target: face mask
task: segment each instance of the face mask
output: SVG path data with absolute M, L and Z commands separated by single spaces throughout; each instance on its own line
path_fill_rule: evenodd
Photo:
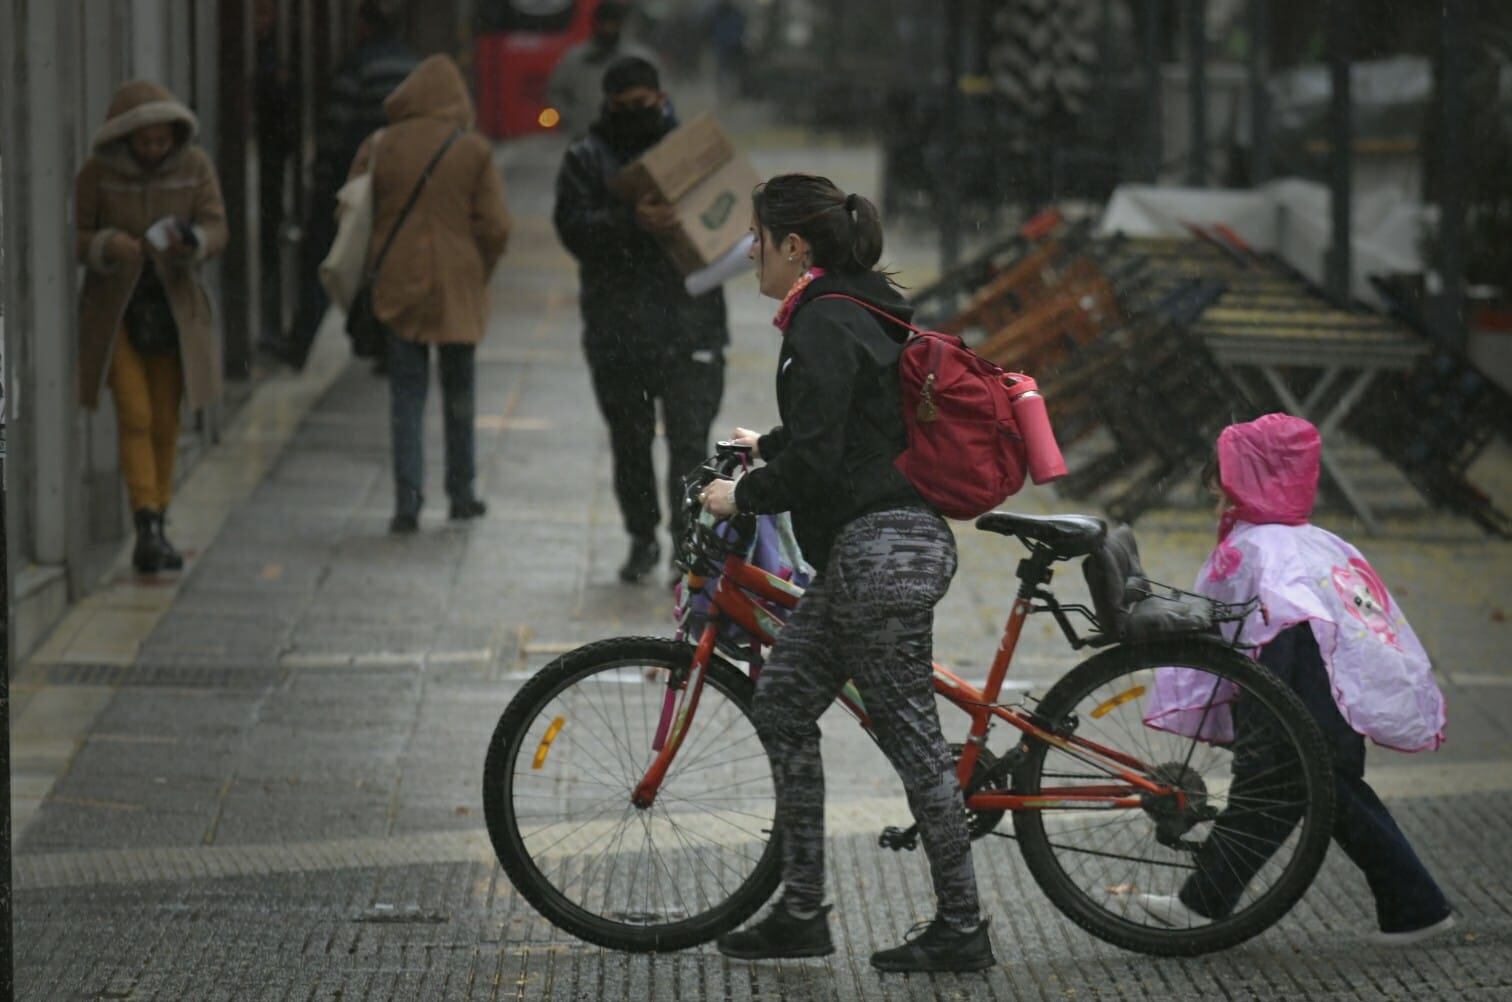
M 662 108 L 655 105 L 648 107 L 608 112 L 603 117 L 602 128 L 607 140 L 619 150 L 637 153 L 655 144 L 667 132 L 666 117 Z

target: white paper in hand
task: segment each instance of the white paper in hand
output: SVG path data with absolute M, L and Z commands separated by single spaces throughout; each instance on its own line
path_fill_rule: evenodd
M 711 264 L 685 277 L 685 288 L 689 295 L 695 297 L 702 296 L 732 279 L 756 268 L 756 263 L 748 258 L 749 251 L 755 242 L 755 235 L 748 233 Z
M 160 252 L 166 252 L 170 245 L 172 231 L 176 224 L 175 220 L 171 217 L 162 217 L 156 221 L 146 230 L 145 237 L 150 245 Z

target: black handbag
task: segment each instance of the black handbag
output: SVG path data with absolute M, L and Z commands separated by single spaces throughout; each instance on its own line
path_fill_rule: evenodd
M 433 156 L 418 179 L 399 215 L 390 231 L 380 252 L 355 295 L 346 317 L 346 330 L 351 340 L 354 354 L 361 358 L 379 357 L 384 352 L 390 333 L 388 328 L 376 315 L 373 303 L 373 287 L 399 230 L 405 223 L 435 168 L 455 141 L 462 135 L 462 130 L 455 130 L 446 140 Z
M 141 355 L 156 356 L 176 355 L 179 351 L 179 331 L 160 278 L 152 261 L 146 259 L 140 277 L 124 312 L 123 321 L 128 341 L 133 349 Z

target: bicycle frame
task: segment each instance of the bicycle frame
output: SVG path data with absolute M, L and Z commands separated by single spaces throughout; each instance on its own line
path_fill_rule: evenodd
M 1051 611 L 1070 635 L 1060 607 L 1041 586 L 1049 581 L 1053 555 L 1037 549 L 1019 565 L 1021 584 L 983 688 L 979 689 L 936 663 L 933 667 L 935 691 L 970 717 L 969 731 L 956 769 L 969 809 L 979 811 L 1139 809 L 1145 796 L 1175 796 L 1184 807 L 1184 794 L 1148 778 L 1154 767 L 1132 756 L 1072 734 L 1058 734 L 1031 712 L 997 703 L 1027 617 L 1037 611 Z M 657 754 L 632 795 L 632 801 L 642 809 L 651 806 L 695 716 L 706 673 L 721 629 L 732 622 L 761 644 L 771 645 L 782 624 L 767 606 L 791 611 L 802 597 L 802 589 L 731 554 L 725 558 L 713 598 L 713 609 L 700 634 L 687 677 L 671 680 L 657 740 Z M 994 721 L 1004 722 L 1031 739 L 1046 742 L 1108 774 L 1108 785 L 1043 789 L 1030 796 L 1006 788 L 974 790 L 970 781 Z M 865 729 L 871 729 L 862 698 L 850 681 L 836 696 Z M 690 574 L 687 585 L 698 590 L 707 582 Z M 682 699 L 674 706 L 673 693 L 680 690 Z M 1036 608 L 1034 599 L 1049 600 Z

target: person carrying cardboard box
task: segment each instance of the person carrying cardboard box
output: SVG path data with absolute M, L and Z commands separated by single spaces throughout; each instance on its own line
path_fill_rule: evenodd
M 615 492 L 630 539 L 629 555 L 619 571 L 621 580 L 634 583 L 653 571 L 662 554 L 655 533 L 661 518 L 652 457 L 659 399 L 669 452 L 668 500 L 674 539 L 681 528 L 680 478 L 708 456 L 709 429 L 721 403 L 728 330 L 724 298 L 718 289 L 694 299 L 685 290 L 681 271 L 667 249 L 680 224 L 676 208 L 653 189 L 630 200 L 610 188 L 615 176 L 678 127 L 655 67 L 642 58 L 624 57 L 610 64 L 603 77 L 604 109 L 587 134 L 569 146 L 557 178 L 554 223 L 563 245 L 579 261 L 583 344 L 597 401 L 610 431 Z

